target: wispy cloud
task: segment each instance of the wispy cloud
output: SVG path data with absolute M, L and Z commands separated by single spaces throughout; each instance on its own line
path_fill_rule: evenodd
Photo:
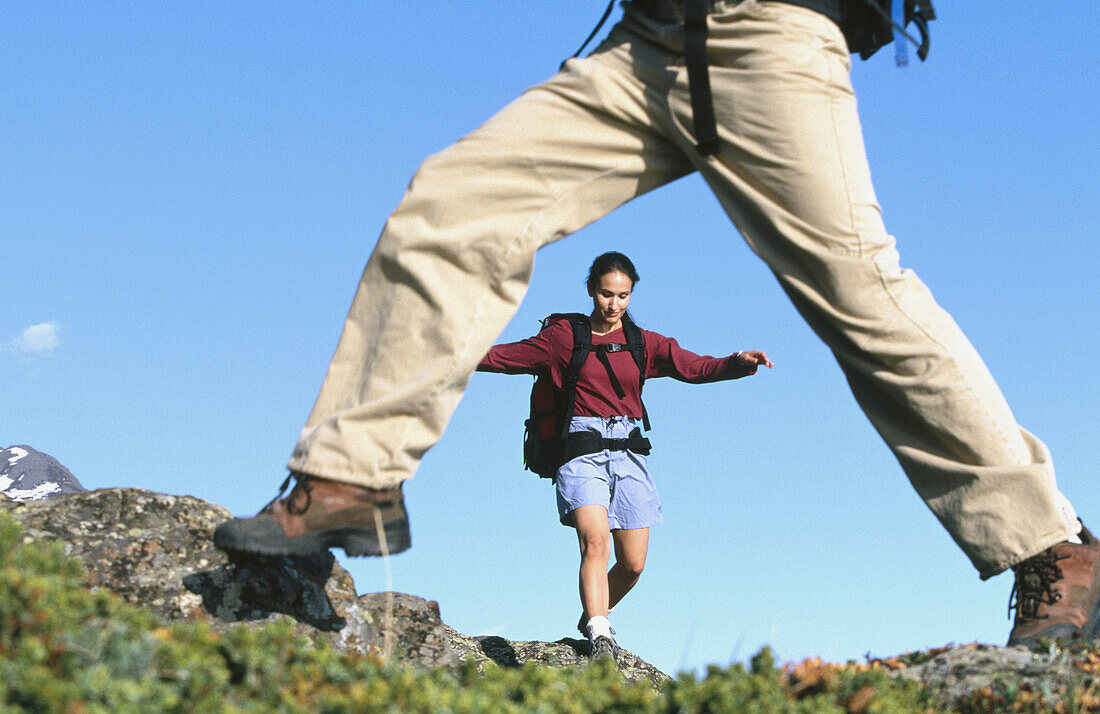
M 30 357 L 43 356 L 49 354 L 61 344 L 60 336 L 61 325 L 55 321 L 51 321 L 30 326 L 24 329 L 21 334 L 10 342 L 10 349 L 21 355 Z

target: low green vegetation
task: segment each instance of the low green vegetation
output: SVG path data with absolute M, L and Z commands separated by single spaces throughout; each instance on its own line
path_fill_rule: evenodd
M 239 626 L 221 635 L 202 623 L 165 625 L 159 619 L 107 592 L 84 589 L 80 562 L 65 556 L 61 545 L 28 539 L 9 516 L 0 513 L 0 712 L 84 713 L 235 712 L 571 712 L 674 713 L 737 712 L 768 714 L 785 712 L 918 713 L 943 711 L 919 685 L 890 678 L 881 663 L 840 666 L 813 660 L 779 667 L 766 647 L 747 666 L 711 667 L 704 676 L 683 673 L 660 691 L 647 684 L 626 684 L 612 665 L 602 661 L 581 669 L 476 667 L 470 662 L 455 672 L 418 669 L 337 653 L 326 642 L 298 636 L 288 620 L 261 626 Z M 1033 693 L 1000 685 L 974 695 L 961 711 L 1100 711 L 1100 698 L 1093 702 L 1085 691 Z

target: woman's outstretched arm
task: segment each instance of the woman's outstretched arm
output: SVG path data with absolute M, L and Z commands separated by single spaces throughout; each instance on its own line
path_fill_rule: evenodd
M 536 335 L 518 342 L 500 344 L 492 347 L 478 365 L 477 371 L 513 374 L 535 374 L 548 369 L 551 364 L 555 325 L 542 331 Z
M 770 368 L 774 365 L 764 352 L 759 350 L 743 351 L 727 357 L 715 357 L 696 354 L 679 346 L 675 339 L 647 331 L 642 331 L 646 340 L 647 362 L 647 378 L 667 376 L 689 383 L 702 383 L 733 379 L 755 374 L 761 364 Z

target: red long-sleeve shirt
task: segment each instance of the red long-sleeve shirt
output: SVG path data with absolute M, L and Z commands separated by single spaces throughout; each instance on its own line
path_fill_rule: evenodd
M 521 341 L 493 346 L 479 364 L 478 371 L 514 374 L 539 374 L 548 371 L 555 387 L 562 390 L 573 349 L 573 335 L 571 323 L 564 318 L 534 336 Z M 574 415 L 603 417 L 622 416 L 642 418 L 642 411 L 638 367 L 632 354 L 626 350 L 606 354 L 625 395 L 622 400 L 617 397 L 604 366 L 593 352 L 582 366 L 576 392 Z M 698 355 L 680 347 L 675 339 L 642 329 L 645 346 L 645 362 L 646 378 L 669 376 L 688 383 L 702 383 L 741 378 L 749 372 L 731 356 L 719 358 Z M 627 342 L 621 328 L 604 335 L 592 334 L 592 345 Z

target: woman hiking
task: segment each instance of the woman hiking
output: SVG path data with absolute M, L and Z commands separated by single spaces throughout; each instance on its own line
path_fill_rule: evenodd
M 650 526 L 663 522 L 657 490 L 647 468 L 648 440 L 642 437 L 639 425 L 645 419 L 641 393 L 644 378 L 669 376 L 687 383 L 705 383 L 754 375 L 760 365 L 774 366 L 764 352 L 752 350 L 721 358 L 697 355 L 681 348 L 674 339 L 634 327 L 626 310 L 639 277 L 632 262 L 622 253 L 610 252 L 595 258 L 588 275 L 587 288 L 594 305 L 590 315 L 552 315 L 537 335 L 519 342 L 494 346 L 480 363 L 477 370 L 514 374 L 549 374 L 555 389 L 565 394 L 575 346 L 574 329 L 591 330 L 591 351 L 581 365 L 572 397 L 558 401 L 572 406 L 557 417 L 569 420 L 562 462 L 554 474 L 560 523 L 576 528 L 581 558 L 579 579 L 582 614 L 578 627 L 590 640 L 592 657 L 617 657 L 618 650 L 607 614 L 637 582 L 646 561 Z M 643 347 L 639 358 L 631 348 L 631 335 L 640 334 Z M 614 541 L 615 563 L 609 571 L 610 541 Z

